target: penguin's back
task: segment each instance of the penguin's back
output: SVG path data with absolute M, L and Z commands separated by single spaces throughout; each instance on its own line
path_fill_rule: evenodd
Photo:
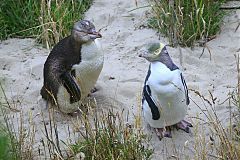
M 51 100 L 53 102 L 57 100 L 57 93 L 59 92 L 59 88 L 61 85 L 60 75 L 71 70 L 71 67 L 75 64 L 80 63 L 81 59 L 79 52 L 81 46 L 74 44 L 74 42 L 71 38 L 71 36 L 68 36 L 60 41 L 54 46 L 46 60 L 44 66 L 43 74 L 44 78 L 44 85 L 41 90 L 41 94 L 43 98 L 47 100 Z

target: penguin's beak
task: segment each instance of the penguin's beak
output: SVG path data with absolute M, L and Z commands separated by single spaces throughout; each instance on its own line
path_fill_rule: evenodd
M 102 35 L 98 32 L 94 30 L 91 30 L 91 32 L 88 32 L 88 33 L 92 39 L 101 38 L 102 38 Z
M 148 54 L 146 51 L 142 50 L 140 50 L 138 56 L 141 57 L 146 58 Z

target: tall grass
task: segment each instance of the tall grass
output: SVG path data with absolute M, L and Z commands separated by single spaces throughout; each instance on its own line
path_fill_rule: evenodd
M 204 115 L 206 120 L 196 117 L 200 120 L 198 124 L 201 122 L 206 125 L 199 127 L 201 125 L 196 125 L 195 130 L 195 142 L 194 146 L 195 154 L 195 159 L 209 159 L 209 157 L 217 159 L 223 159 L 221 160 L 230 159 L 234 160 L 236 159 L 240 159 L 240 107 L 239 109 L 240 103 L 240 66 L 239 55 L 235 55 L 236 61 L 238 80 L 235 90 L 230 93 L 228 97 L 223 103 L 228 103 L 229 107 L 229 111 L 228 124 L 225 124 L 221 121 L 217 112 L 216 100 L 217 98 L 209 91 L 209 98 L 207 98 L 202 95 L 197 91 L 191 90 L 202 100 L 202 104 L 195 103 Z M 204 131 L 204 130 L 208 129 L 210 133 L 206 138 Z M 237 111 L 233 110 L 237 108 Z
M 212 39 L 220 29 L 220 25 L 225 12 L 220 11 L 220 5 L 226 0 L 221 0 L 217 1 L 213 0 L 183 0 L 185 1 L 179 0 L 149 0 L 152 5 L 152 11 L 153 15 L 148 21 L 149 26 L 156 29 L 160 32 L 164 34 L 168 38 L 171 45 L 175 46 L 179 44 L 183 46 L 191 46 L 198 40 L 202 40 L 200 41 L 206 42 Z
M 222 159 L 222 160 L 227 159 L 240 159 L 240 141 L 238 140 L 236 141 L 237 132 L 233 132 L 233 117 L 232 119 L 233 113 L 231 104 L 231 100 L 229 98 L 229 124 L 224 123 L 221 121 L 219 116 L 216 110 L 217 106 L 216 107 L 215 97 L 213 97 L 212 93 L 209 92 L 211 98 L 208 99 L 196 91 L 194 91 L 200 98 L 202 100 L 203 104 L 196 104 L 201 110 L 202 112 L 205 116 L 206 120 L 205 120 L 198 117 L 196 118 L 200 120 L 198 123 L 195 128 L 195 137 L 194 148 L 195 152 L 194 159 L 198 159 L 202 160 L 211 158 Z M 207 137 L 205 134 L 204 130 L 209 130 L 209 134 Z M 199 125 L 201 123 L 205 125 Z M 238 123 L 240 123 L 239 121 L 238 119 Z
M 48 117 L 45 119 L 42 112 L 42 123 L 37 125 L 42 127 L 43 135 L 41 138 L 41 143 L 38 148 L 34 147 L 35 143 L 35 131 L 36 125 L 34 124 L 31 112 L 29 112 L 28 117 L 23 117 L 23 112 L 13 108 L 19 104 L 14 104 L 14 107 L 8 100 L 0 83 L 1 89 L 3 91 L 4 103 L 1 99 L 0 108 L 0 120 L 2 120 L 3 127 L 0 127 L 0 160 L 2 155 L 6 159 L 22 159 L 27 160 L 39 158 L 52 159 L 80 159 L 80 157 L 87 159 L 94 159 L 98 160 L 107 159 L 116 159 L 123 160 L 128 159 L 141 160 L 150 159 L 153 152 L 148 143 L 150 139 L 142 132 L 140 121 L 140 115 L 136 115 L 136 121 L 132 125 L 128 123 L 128 116 L 124 117 L 123 112 L 119 113 L 111 110 L 104 112 L 96 113 L 88 111 L 88 114 L 82 112 L 82 116 L 69 123 L 68 133 L 69 137 L 76 137 L 76 132 L 80 132 L 81 138 L 76 142 L 68 142 L 61 139 L 60 138 L 58 126 L 55 119 L 55 112 L 53 108 L 48 108 Z M 28 122 L 24 119 L 28 118 Z M 139 110 L 138 114 L 142 113 Z M 10 113 L 10 111 L 15 111 Z
M 93 0 L 17 0 L 19 1 L 11 0 L 5 0 L 0 2 L 0 39 L 5 39 L 9 37 L 22 37 L 20 38 L 31 37 L 36 38 L 47 47 L 50 47 L 55 44 L 61 39 L 67 35 L 68 35 L 74 22 L 78 20 L 83 18 L 84 13 L 90 6 Z
M 145 160 L 150 159 L 152 154 L 153 154 L 153 150 L 148 147 L 149 143 L 148 142 L 150 139 L 143 133 L 141 129 L 136 127 L 135 125 L 131 125 L 127 123 L 125 118 L 123 118 L 123 113 L 115 113 L 111 111 L 97 115 L 91 124 L 89 119 L 86 115 L 81 123 L 82 123 L 86 131 L 79 130 L 83 138 L 79 140 L 76 144 L 72 145 L 72 149 L 75 154 L 79 153 L 83 153 L 86 159 L 87 160 L 103 160 L 101 159 L 108 160 L 116 159 L 121 160 Z

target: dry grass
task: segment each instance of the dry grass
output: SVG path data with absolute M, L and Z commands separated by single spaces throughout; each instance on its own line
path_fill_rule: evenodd
M 70 127 L 68 135 L 76 136 L 75 132 L 80 133 L 81 137 L 79 141 L 70 143 L 59 138 L 59 130 L 58 124 L 55 119 L 55 112 L 53 108 L 48 108 L 48 116 L 44 118 L 43 113 L 41 113 L 42 117 L 42 123 L 37 125 L 43 127 L 39 130 L 42 130 L 44 135 L 42 138 L 41 142 L 36 151 L 35 140 L 36 124 L 34 124 L 31 112 L 28 115 L 28 117 L 23 117 L 23 112 L 19 111 L 13 112 L 11 104 L 7 99 L 5 99 L 6 103 L 1 103 L 1 110 L 3 118 L 3 123 L 5 127 L 1 129 L 4 136 L 2 142 L 8 145 L 0 148 L 0 151 L 13 155 L 7 159 L 35 159 L 39 157 L 49 159 L 73 159 L 81 157 L 85 157 L 85 159 L 117 159 L 121 160 L 128 159 L 135 159 L 137 160 L 150 159 L 153 152 L 149 147 L 148 143 L 150 139 L 143 133 L 139 121 L 139 114 L 136 120 L 136 124 L 128 124 L 128 117 L 124 117 L 122 112 L 115 112 L 111 110 L 106 112 L 96 113 L 88 111 L 88 114 L 82 113 L 81 117 L 76 118 L 73 122 L 69 122 L 69 127 Z M 18 123 L 14 124 L 16 117 Z M 25 119 L 28 118 L 27 124 Z M 15 106 L 19 106 L 19 104 L 15 104 Z M 83 125 L 83 128 L 78 128 Z
M 149 138 L 142 132 L 141 128 L 137 128 L 137 126 L 126 123 L 127 118 L 123 118 L 123 113 L 118 113 L 120 112 L 115 113 L 111 110 L 106 113 L 102 112 L 101 114 L 96 114 L 92 124 L 90 122 L 89 117 L 85 115 L 80 123 L 84 126 L 85 131 L 79 130 L 83 138 L 79 140 L 76 144 L 72 145 L 72 149 L 75 154 L 84 153 L 86 159 L 91 159 L 100 160 L 104 159 L 109 160 L 114 159 L 123 160 L 127 159 L 131 160 L 145 160 L 150 159 L 153 152 L 153 150 L 149 148 L 148 144 Z

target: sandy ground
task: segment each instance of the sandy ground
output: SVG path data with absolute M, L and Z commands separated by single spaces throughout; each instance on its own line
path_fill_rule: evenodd
M 114 108 L 119 110 L 123 108 L 130 111 L 130 115 L 136 114 L 140 103 L 140 98 L 143 82 L 145 78 L 149 63 L 145 60 L 138 57 L 138 51 L 148 43 L 154 41 L 160 41 L 167 44 L 167 39 L 160 36 L 153 30 L 142 27 L 146 20 L 146 12 L 149 8 L 140 9 L 132 11 L 136 6 L 135 1 L 121 0 L 112 1 L 106 0 L 96 0 L 86 14 L 86 19 L 92 20 L 97 29 L 102 28 L 101 32 L 103 36 L 101 40 L 105 57 L 104 67 L 96 86 L 100 90 L 92 95 L 96 100 L 99 107 L 106 109 Z M 233 12 L 226 17 L 220 34 L 213 40 L 207 43 L 210 52 L 206 49 L 201 58 L 200 57 L 203 48 L 199 47 L 189 48 L 167 48 L 174 62 L 183 69 L 183 74 L 188 85 L 189 89 L 199 90 L 205 97 L 210 98 L 209 91 L 217 98 L 216 103 L 216 109 L 222 122 L 227 122 L 228 112 L 227 103 L 221 104 L 227 97 L 227 93 L 233 89 L 237 82 L 236 62 L 233 54 L 240 53 L 240 29 L 235 30 L 240 21 L 240 9 Z M 39 93 L 43 82 L 42 70 L 49 51 L 36 44 L 33 39 L 9 39 L 0 43 L 0 79 L 4 86 L 5 91 L 10 102 L 15 102 L 15 106 L 18 110 L 22 110 L 25 117 L 24 122 L 27 126 L 29 113 L 32 113 L 33 121 L 36 126 L 36 149 L 40 145 L 40 141 L 43 137 L 43 129 L 41 113 L 42 112 L 47 121 L 47 110 L 43 102 Z M 193 144 L 195 140 L 194 134 L 194 128 L 192 134 L 187 134 L 182 131 L 174 131 L 172 139 L 165 138 L 160 142 L 151 129 L 147 129 L 147 124 L 143 123 L 146 134 L 152 135 L 151 144 L 155 151 L 153 159 L 166 159 L 168 155 L 176 155 L 181 158 L 186 154 L 194 155 L 194 151 Z M 56 120 L 60 130 L 59 134 L 61 139 L 65 140 L 69 138 L 67 130 L 71 120 L 75 120 L 74 118 L 56 111 Z M 187 118 L 195 124 L 197 115 L 205 119 L 198 108 L 195 104 L 196 103 L 203 107 L 202 102 L 197 95 L 190 91 L 191 102 L 190 104 Z M 138 6 L 144 6 L 148 3 L 144 0 L 138 0 Z M 18 113 L 13 113 L 16 123 L 18 120 Z M 182 52 L 182 62 L 180 65 L 180 49 Z M 208 138 L 209 134 L 206 130 L 205 136 Z M 134 120 L 130 117 L 130 124 Z

